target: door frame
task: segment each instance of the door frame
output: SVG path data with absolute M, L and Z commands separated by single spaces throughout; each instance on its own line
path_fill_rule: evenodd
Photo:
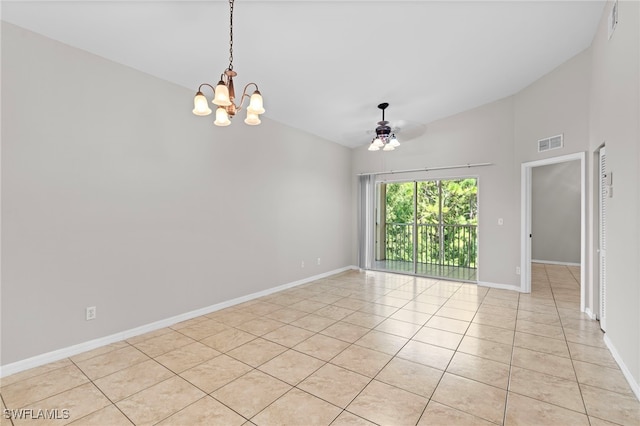
M 520 292 L 531 293 L 531 232 L 532 210 L 532 171 L 534 167 L 580 160 L 580 186 L 581 190 L 580 203 L 580 292 L 580 311 L 585 312 L 586 280 L 586 253 L 587 247 L 586 238 L 586 152 L 577 153 L 528 162 L 521 163 L 521 275 Z
M 603 173 L 607 173 L 602 167 L 602 161 L 603 153 L 606 160 L 606 145 L 602 144 L 596 151 L 597 173 L 597 183 L 598 191 L 596 199 L 597 206 L 595 210 L 595 216 L 597 224 L 597 233 L 595 252 L 597 259 L 592 263 L 597 264 L 597 274 L 594 275 L 594 290 L 593 315 L 589 315 L 599 320 L 601 330 L 606 333 L 606 247 L 602 248 L 604 235 L 604 243 L 606 246 L 606 206 L 607 200 L 605 196 L 605 191 L 608 193 L 604 180 Z M 605 210 L 603 215 L 603 205 Z

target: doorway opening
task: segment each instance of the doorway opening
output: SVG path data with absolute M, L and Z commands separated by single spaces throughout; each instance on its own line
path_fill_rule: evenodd
M 580 204 L 579 230 L 580 237 L 579 241 L 580 295 L 580 311 L 585 312 L 585 276 L 586 267 L 585 263 L 586 257 L 586 204 L 585 197 L 586 185 L 585 152 L 558 157 L 523 163 L 521 169 L 521 242 L 521 291 L 531 293 L 532 261 L 532 241 L 535 237 L 532 224 L 533 220 L 533 199 L 532 195 L 533 179 L 533 170 L 538 167 L 579 160 L 580 164 L 579 192 Z M 558 180 L 558 186 L 564 183 Z
M 459 179 L 442 179 L 396 182 L 391 183 L 379 182 L 376 186 L 375 246 L 373 267 L 378 270 L 473 282 L 477 282 L 478 218 L 478 187 L 476 178 L 463 178 Z

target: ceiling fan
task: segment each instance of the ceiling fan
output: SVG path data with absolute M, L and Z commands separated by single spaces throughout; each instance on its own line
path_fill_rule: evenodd
M 387 151 L 391 151 L 397 148 L 400 144 L 397 135 L 400 135 L 402 141 L 406 142 L 416 138 L 422 135 L 426 132 L 426 125 L 414 121 L 396 120 L 392 122 L 385 120 L 385 110 L 389 107 L 389 103 L 385 102 L 378 105 L 378 107 L 382 112 L 382 120 L 377 123 L 378 125 L 375 129 L 366 131 L 369 136 L 374 135 L 368 149 L 370 151 L 376 151 L 380 150 Z
M 389 122 L 385 120 L 385 111 L 389 104 L 385 102 L 378 105 L 378 107 L 382 112 L 382 120 L 377 123 L 378 125 L 375 130 L 376 135 L 373 139 L 368 149 L 370 151 L 377 151 L 381 149 L 384 151 L 392 151 L 401 144 L 396 137 L 393 129 L 389 126 Z

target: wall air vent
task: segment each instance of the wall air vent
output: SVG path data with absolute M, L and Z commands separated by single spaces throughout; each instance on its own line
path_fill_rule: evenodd
M 563 147 L 563 134 L 539 140 L 538 141 L 538 152 L 542 152 L 550 150 L 558 149 Z

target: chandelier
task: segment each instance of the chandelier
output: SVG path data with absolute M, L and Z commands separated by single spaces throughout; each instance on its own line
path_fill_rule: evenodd
M 259 125 L 261 122 L 259 115 L 264 113 L 263 102 L 261 94 L 256 83 L 249 83 L 245 86 L 239 102 L 235 104 L 236 99 L 233 78 L 238 75 L 233 69 L 233 16 L 234 0 L 229 0 L 230 16 L 229 66 L 221 75 L 220 80 L 215 88 L 210 84 L 206 83 L 201 84 L 194 98 L 194 108 L 192 112 L 196 115 L 201 116 L 206 116 L 212 113 L 207 99 L 202 92 L 203 87 L 210 87 L 214 94 L 212 103 L 217 105 L 214 124 L 218 126 L 227 126 L 231 124 L 231 119 L 241 110 L 245 99 L 249 97 L 247 91 L 251 85 L 256 87 L 249 99 L 249 104 L 246 109 L 247 115 L 244 122 L 249 125 Z
M 388 121 L 385 121 L 385 109 L 390 105 L 387 103 L 382 103 L 377 106 L 382 110 L 382 120 L 377 123 L 378 125 L 375 130 L 376 135 L 372 141 L 368 149 L 370 151 L 377 151 L 381 149 L 384 151 L 391 151 L 400 145 L 400 144 L 390 126 Z

